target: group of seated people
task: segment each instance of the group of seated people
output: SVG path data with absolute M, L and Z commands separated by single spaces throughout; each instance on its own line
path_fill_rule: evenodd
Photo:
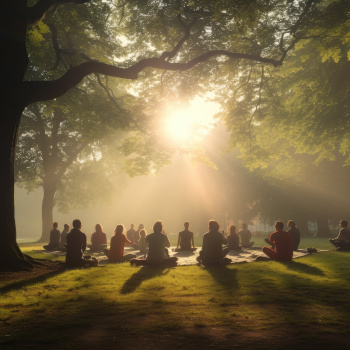
M 170 257 L 168 250 L 170 243 L 168 237 L 164 232 L 162 221 L 157 221 L 153 227 L 153 233 L 147 235 L 143 224 L 139 224 L 139 228 L 136 232 L 132 223 L 129 230 L 124 234 L 125 229 L 123 225 L 117 225 L 110 243 L 110 249 L 107 249 L 107 237 L 100 224 L 95 225 L 95 231 L 91 237 L 90 252 L 103 251 L 108 258 L 110 262 L 123 262 L 128 261 L 132 264 L 139 266 L 143 265 L 155 265 L 176 266 L 178 257 Z M 250 248 L 255 243 L 250 241 L 252 235 L 246 224 L 242 223 L 242 228 L 238 233 L 235 225 L 231 225 L 229 235 L 225 236 L 223 231 L 219 231 L 220 226 L 216 220 L 209 220 L 208 231 L 203 236 L 202 248 L 197 258 L 198 262 L 205 265 L 216 264 L 228 264 L 232 260 L 226 257 L 230 250 L 240 251 L 244 248 Z M 54 223 L 50 235 L 50 243 L 43 248 L 51 250 L 61 248 L 66 250 L 66 263 L 68 267 L 97 266 L 97 259 L 88 257 L 83 258 L 83 254 L 87 247 L 86 236 L 81 230 L 81 221 L 77 219 L 73 221 L 73 229 L 69 232 L 69 225 L 65 224 L 62 233 L 58 230 L 58 222 Z M 275 231 L 264 241 L 271 246 L 262 248 L 263 252 L 271 259 L 283 261 L 291 260 L 293 256 L 293 251 L 297 250 L 300 242 L 300 232 L 294 221 L 288 220 L 288 231 L 284 231 L 284 225 L 282 221 L 275 221 Z M 183 231 L 179 232 L 177 248 L 173 250 L 177 252 L 186 251 L 196 251 L 193 232 L 189 231 L 189 222 L 185 222 Z M 340 220 L 341 228 L 337 237 L 329 241 L 340 250 L 350 250 L 350 231 L 347 220 Z M 147 254 L 138 259 L 135 253 L 124 254 L 124 246 L 129 246 Z

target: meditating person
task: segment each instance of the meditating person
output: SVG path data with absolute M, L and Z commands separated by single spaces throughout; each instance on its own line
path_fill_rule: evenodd
M 341 220 L 339 224 L 341 228 L 339 232 L 337 237 L 333 239 L 329 239 L 330 243 L 331 243 L 340 251 L 346 251 L 350 250 L 350 230 L 348 227 L 348 221 L 344 220 Z
M 140 248 L 138 246 L 138 241 L 140 237 L 140 232 L 143 228 L 144 230 L 144 224 L 141 223 L 141 225 L 140 223 L 136 232 L 136 234 L 134 238 L 135 249 L 136 249 Z
M 300 243 L 300 232 L 295 223 L 293 220 L 289 220 L 287 224 L 287 227 L 290 228 L 286 231 L 289 233 L 292 240 L 293 250 L 295 251 L 297 250 Z
M 246 223 L 242 223 L 242 229 L 236 233 L 240 236 L 241 244 L 242 247 L 245 248 L 249 248 L 253 246 L 254 244 L 255 243 L 250 241 L 252 234 L 248 227 Z
M 125 245 L 133 246 L 132 245 L 132 241 L 128 240 L 124 233 L 125 229 L 123 225 L 119 224 L 118 226 L 117 224 L 115 231 L 114 230 L 114 235 L 111 239 L 110 244 L 110 249 L 105 249 L 104 252 L 108 258 L 111 262 L 123 262 L 130 261 L 130 259 L 135 258 L 136 254 L 129 253 L 129 254 L 124 255 L 124 249 Z
M 219 230 L 219 226 L 218 222 L 214 220 L 210 220 L 208 226 L 209 232 L 205 233 L 203 237 L 203 242 L 202 249 L 199 254 L 196 260 L 204 265 L 215 264 L 223 265 L 221 264 L 229 264 L 232 260 L 224 257 L 230 252 L 228 247 L 223 248 L 223 244 L 227 244 L 227 241 L 223 234 Z
M 166 248 L 170 247 L 170 243 L 168 238 L 166 234 L 162 233 L 163 229 L 162 221 L 157 221 L 152 228 L 154 232 L 146 236 L 145 242 L 149 247 L 149 251 L 146 259 L 133 259 L 129 262 L 137 266 L 146 265 L 150 265 L 177 266 L 177 257 L 169 257 Z
M 189 231 L 189 222 L 186 221 L 184 224 L 184 228 L 185 228 L 183 231 L 179 232 L 177 247 L 174 251 L 193 251 L 197 249 L 194 246 L 194 237 L 193 232 Z
M 64 224 L 64 229 L 61 233 L 60 238 L 60 248 L 63 250 L 65 250 L 66 245 L 67 241 L 67 236 L 69 232 L 70 227 L 69 224 Z
M 133 224 L 131 224 L 129 229 L 126 234 L 127 239 L 133 243 L 133 245 L 136 237 L 136 230 L 134 229 L 135 225 Z
M 82 222 L 78 219 L 73 220 L 73 229 L 68 233 L 67 238 L 66 251 L 67 249 L 66 260 L 66 266 L 69 268 L 79 268 L 87 266 L 95 266 L 99 263 L 95 257 L 90 260 L 82 258 L 83 254 L 86 249 L 86 237 L 85 233 L 81 232 Z
M 49 244 L 43 246 L 44 249 L 49 250 L 54 250 L 58 248 L 59 248 L 60 240 L 60 232 L 58 229 L 58 222 L 54 222 L 53 224 L 53 228 L 50 232 L 50 239 Z
M 237 234 L 235 225 L 231 225 L 229 231 L 230 231 L 229 235 L 226 236 L 226 238 L 229 250 L 234 250 L 238 251 L 242 250 L 242 248 L 239 244 L 239 237 Z
M 292 240 L 288 232 L 283 231 L 284 225 L 282 221 L 275 221 L 275 227 L 276 231 L 271 234 L 269 240 L 274 246 L 275 248 L 273 249 L 269 247 L 264 247 L 263 252 L 269 257 L 275 260 L 283 261 L 287 261 L 292 259 L 293 255 L 293 249 Z
M 147 235 L 146 231 L 145 229 L 141 229 L 139 232 L 138 247 L 138 248 L 140 251 L 140 253 L 146 253 L 147 244 L 146 243 L 145 239 Z
M 91 245 L 89 245 L 90 251 L 94 252 L 103 251 L 106 247 L 107 249 L 107 238 L 106 233 L 103 232 L 103 229 L 101 224 L 96 224 L 95 228 L 95 232 L 91 235 Z

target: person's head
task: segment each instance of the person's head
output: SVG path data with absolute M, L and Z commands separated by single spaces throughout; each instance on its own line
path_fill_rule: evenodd
M 138 230 L 144 229 L 144 224 L 139 224 Z
M 59 222 L 54 222 L 53 224 L 53 228 L 57 229 L 59 224 L 57 223 Z
M 69 224 L 64 224 L 64 228 L 67 232 L 68 231 L 70 227 Z
M 284 223 L 281 221 L 276 221 L 275 224 L 275 229 L 278 230 L 283 230 L 284 226 Z
M 289 220 L 287 223 L 287 226 L 290 228 L 295 228 L 296 226 L 295 222 L 293 220 Z
M 145 229 L 141 229 L 139 232 L 139 237 L 142 238 L 146 237 L 146 233 Z
M 73 228 L 78 229 L 80 229 L 82 226 L 81 220 L 77 219 L 75 219 L 72 224 L 73 224 Z
M 99 233 L 103 232 L 103 229 L 101 224 L 96 224 L 95 228 L 96 232 L 100 232 Z
M 242 227 L 243 229 L 247 229 L 247 224 L 246 223 L 242 223 Z
M 135 225 L 133 224 L 130 225 L 131 229 L 134 229 Z
M 231 235 L 236 233 L 236 226 L 235 225 L 231 225 L 230 228 L 230 233 Z
M 339 224 L 342 228 L 344 228 L 348 226 L 348 221 L 345 220 L 341 220 Z
M 162 221 L 160 221 L 160 220 L 156 222 L 153 227 L 153 232 L 156 233 L 161 233 L 163 228 Z
M 120 225 L 117 225 L 115 230 L 114 233 L 117 234 L 122 234 L 124 230 L 124 226 L 122 224 L 118 224 Z
M 184 224 L 185 229 L 188 229 L 190 224 L 189 223 L 187 220 Z
M 209 231 L 218 231 L 220 226 L 219 226 L 218 222 L 214 220 L 210 220 L 208 225 L 209 229 Z

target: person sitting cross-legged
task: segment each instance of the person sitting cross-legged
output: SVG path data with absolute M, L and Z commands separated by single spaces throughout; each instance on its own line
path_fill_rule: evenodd
M 129 254 L 124 255 L 124 247 L 125 245 L 132 246 L 132 242 L 128 240 L 124 233 L 125 229 L 123 225 L 119 224 L 118 226 L 117 224 L 115 231 L 114 230 L 114 235 L 111 239 L 110 244 L 110 249 L 104 249 L 104 251 L 103 251 L 111 262 L 123 262 L 130 261 L 131 259 L 136 257 L 136 254 L 129 253 Z
M 66 257 L 66 266 L 69 268 L 79 268 L 87 266 L 95 266 L 99 263 L 95 257 L 90 260 L 82 258 L 83 254 L 86 249 L 86 237 L 85 233 L 81 232 L 82 223 L 79 219 L 73 220 L 73 229 L 68 233 L 67 238 L 66 248 L 67 252 Z
M 44 245 L 43 248 L 47 250 L 54 250 L 59 248 L 60 242 L 60 232 L 58 229 L 58 222 L 54 222 L 53 224 L 53 228 L 50 232 L 50 241 L 48 245 Z
M 229 264 L 232 260 L 224 257 L 230 252 L 228 247 L 223 248 L 222 245 L 227 243 L 227 241 L 223 234 L 224 233 L 219 232 L 219 226 L 218 222 L 214 220 L 209 220 L 209 232 L 204 234 L 203 239 L 202 249 L 199 253 L 199 256 L 196 258 L 198 262 L 204 265 L 220 265 Z
M 96 224 L 95 228 L 95 232 L 91 235 L 91 245 L 89 245 L 90 251 L 95 252 L 100 252 L 107 247 L 107 238 L 106 233 L 103 232 L 103 229 L 101 224 Z
M 337 250 L 344 251 L 349 251 L 350 249 L 350 230 L 348 227 L 348 222 L 345 220 L 341 220 L 339 224 L 341 228 L 337 237 L 333 239 L 329 239 L 330 243 L 332 243 L 336 248 L 337 246 Z
M 166 234 L 162 233 L 163 226 L 161 221 L 157 221 L 152 228 L 154 232 L 146 236 L 145 241 L 149 247 L 149 251 L 146 259 L 134 259 L 130 260 L 130 264 L 138 266 L 176 266 L 178 258 L 176 257 L 169 257 L 167 248 L 171 246 L 168 238 Z
M 177 248 L 174 250 L 178 252 L 183 251 L 193 251 L 197 249 L 194 246 L 194 237 L 193 232 L 189 231 L 189 222 L 186 221 L 184 224 L 185 229 L 179 233 Z
M 287 224 L 288 229 L 289 228 L 287 232 L 290 234 L 292 240 L 293 248 L 294 251 L 298 250 L 298 249 L 300 242 L 300 232 L 295 223 L 293 220 L 289 220 Z
M 230 227 L 230 231 L 229 235 L 226 236 L 228 247 L 231 250 L 239 251 L 243 249 L 242 248 L 239 244 L 239 237 L 236 232 L 236 227 L 235 225 L 231 225 Z
M 239 231 L 237 233 L 240 238 L 241 242 L 241 246 L 244 248 L 251 248 L 254 244 L 254 242 L 251 242 L 252 233 L 251 232 L 248 228 L 247 224 L 246 223 L 242 223 L 242 229 Z
M 275 221 L 275 228 L 277 230 L 270 235 L 269 242 L 275 247 L 274 249 L 267 247 L 263 247 L 263 252 L 269 257 L 275 260 L 283 261 L 287 261 L 292 259 L 293 255 L 293 249 L 292 240 L 288 232 L 283 231 L 284 225 L 282 221 Z

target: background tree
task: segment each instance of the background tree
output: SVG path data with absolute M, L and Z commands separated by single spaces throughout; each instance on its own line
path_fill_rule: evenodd
M 29 61 L 26 46 L 27 28 L 37 23 L 59 5 L 87 3 L 87 0 L 39 0 L 29 7 L 26 0 L 6 0 L 1 3 L 0 20 L 1 46 L 6 54 L 1 55 L 0 73 L 1 77 L 0 94 L 1 98 L 0 113 L 3 117 L 1 131 L 0 160 L 4 167 L 0 189 L 2 200 L 0 215 L 3 228 L 0 238 L 0 269 L 13 269 L 31 265 L 23 256 L 16 243 L 13 196 L 14 188 L 14 152 L 19 123 L 24 108 L 32 103 L 57 98 L 81 82 L 83 78 L 92 73 L 104 74 L 124 79 L 137 79 L 142 71 L 149 68 L 171 71 L 186 71 L 201 63 L 206 62 L 199 71 L 193 70 L 194 74 L 210 72 L 214 78 L 215 68 L 212 72 L 208 59 L 213 58 L 216 67 L 227 58 L 235 60 L 244 59 L 276 66 L 280 66 L 288 53 L 300 39 L 298 32 L 306 26 L 315 13 L 315 0 L 298 3 L 291 1 L 285 6 L 284 1 L 265 2 L 257 1 L 246 2 L 236 1 L 225 2 L 220 6 L 210 1 L 163 3 L 127 1 L 121 9 L 122 18 L 128 19 L 128 23 L 140 24 L 135 26 L 136 31 L 129 32 L 127 37 L 130 41 L 131 56 L 125 56 L 126 49 L 118 53 L 118 57 L 127 57 L 120 65 L 114 55 L 104 58 L 103 62 L 97 62 L 90 56 L 88 60 L 69 67 L 65 73 L 47 80 L 24 80 Z M 93 24 L 78 18 L 82 25 L 98 39 L 99 34 Z M 113 4 L 109 2 L 101 2 L 99 10 Z M 86 8 L 91 9 L 93 4 L 86 4 Z M 70 16 L 76 16 L 75 12 L 71 11 Z M 116 19 L 104 18 L 113 21 L 117 24 Z M 29 57 L 34 60 L 35 55 Z M 271 13 L 275 15 L 272 20 Z

